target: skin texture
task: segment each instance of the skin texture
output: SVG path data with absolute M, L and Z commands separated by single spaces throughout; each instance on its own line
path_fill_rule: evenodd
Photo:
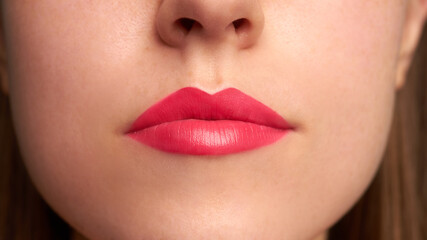
M 37 188 L 48 203 L 81 234 L 90 239 L 288 239 L 312 239 L 326 231 L 359 199 L 375 174 L 385 147 L 391 122 L 395 91 L 404 84 L 404 74 L 408 67 L 424 21 L 426 5 L 422 0 L 332 0 L 318 1 L 168 0 L 4 0 L 3 4 L 4 34 L 8 65 L 8 80 L 2 82 L 3 90 L 9 93 L 16 133 L 27 168 Z M 211 94 L 228 87 L 235 87 L 275 110 L 298 129 L 274 144 L 252 151 L 223 156 L 193 156 L 169 154 L 144 146 L 123 134 L 137 117 L 153 104 L 176 90 L 193 85 Z M 200 23 L 186 35 L 171 23 L 181 17 L 193 18 Z M 250 23 L 235 30 L 231 22 L 244 17 Z

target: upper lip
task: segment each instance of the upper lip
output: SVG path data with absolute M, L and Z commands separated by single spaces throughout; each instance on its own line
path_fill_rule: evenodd
M 231 120 L 248 122 L 273 128 L 287 130 L 293 128 L 286 120 L 274 111 L 262 103 L 255 99 L 234 88 L 228 88 L 212 95 L 194 87 L 185 87 L 171 94 L 162 100 L 153 105 L 139 116 L 128 131 L 130 133 L 142 130 L 162 123 L 189 119 L 212 120 Z

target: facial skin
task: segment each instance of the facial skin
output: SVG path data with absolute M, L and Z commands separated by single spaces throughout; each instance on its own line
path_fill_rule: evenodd
M 424 21 L 426 5 L 419 0 L 336 0 L 315 1 L 183 0 L 4 0 L 2 9 L 8 68 L 8 81 L 2 83 L 10 97 L 15 128 L 26 166 L 37 188 L 48 203 L 77 231 L 89 239 L 275 239 L 298 240 L 312 239 L 326 231 L 361 197 L 377 170 L 385 147 L 391 122 L 395 92 L 404 82 L 403 76 L 408 67 Z M 232 86 L 268 105 L 297 128 L 273 145 L 250 151 L 222 156 L 196 156 L 171 154 L 152 149 L 129 138 L 124 133 L 138 116 L 150 106 L 174 91 L 187 86 L 197 87 L 211 94 Z M 181 17 L 193 18 L 203 26 L 193 29 L 185 37 L 171 22 Z M 234 30 L 230 23 L 240 18 L 247 18 L 252 27 Z

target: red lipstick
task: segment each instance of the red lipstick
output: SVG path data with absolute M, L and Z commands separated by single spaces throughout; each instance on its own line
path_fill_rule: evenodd
M 200 155 L 224 155 L 254 149 L 274 143 L 293 129 L 281 116 L 260 102 L 234 88 L 229 88 L 212 95 L 194 87 L 188 87 L 178 90 L 152 106 L 139 116 L 126 133 L 129 137 L 144 144 L 162 151 L 181 154 Z

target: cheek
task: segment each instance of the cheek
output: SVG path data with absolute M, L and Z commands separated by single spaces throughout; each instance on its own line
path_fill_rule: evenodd
M 281 72 L 280 76 L 286 76 L 286 80 L 278 79 L 274 85 L 285 85 L 279 93 L 292 103 L 297 103 L 299 109 L 291 109 L 292 115 L 302 118 L 301 136 L 295 148 L 297 152 L 293 166 L 300 166 L 300 175 L 296 188 L 305 190 L 295 192 L 301 197 L 295 209 L 300 210 L 302 206 L 311 206 L 304 210 L 320 223 L 326 221 L 332 223 L 348 209 L 361 195 L 371 180 L 380 162 L 386 144 L 393 113 L 395 68 L 404 13 L 400 1 L 317 1 L 307 4 L 302 2 L 292 3 L 289 12 L 276 12 L 271 19 L 284 24 L 277 24 L 274 31 L 281 34 L 271 42 L 278 48 L 283 49 L 273 56 L 272 61 L 266 64 L 276 67 L 272 72 Z M 301 218 L 300 227 L 307 220 Z
M 130 79 L 141 76 L 140 72 L 134 73 L 128 69 L 139 69 L 142 73 L 152 66 L 138 68 L 134 65 L 141 60 L 130 54 L 143 51 L 145 41 L 144 36 L 149 34 L 148 23 L 135 23 L 133 19 L 139 17 L 129 11 L 135 7 L 126 6 L 127 11 L 121 10 L 115 5 L 116 1 L 103 1 L 94 6 L 89 5 L 97 1 L 18 1 L 6 1 L 6 8 L 10 10 L 6 16 L 7 33 L 12 111 L 21 150 L 28 170 L 38 189 L 51 206 L 58 210 L 74 227 L 108 235 L 99 239 L 123 239 L 104 229 L 114 229 L 120 214 L 114 215 L 115 206 L 120 205 L 120 191 L 123 187 L 123 181 L 129 187 L 133 181 L 130 173 L 136 156 L 130 154 L 126 144 L 121 137 L 128 120 L 128 112 L 124 113 L 123 105 L 136 112 L 137 104 L 128 104 L 134 102 L 136 80 L 131 83 Z M 124 33 L 121 24 L 126 25 L 128 36 Z M 144 173 L 145 169 L 139 169 L 136 175 Z M 137 32 L 142 36 L 128 35 Z M 102 222 L 102 229 L 96 228 Z M 114 164 L 119 159 L 121 165 Z M 76 206 L 84 212 L 76 211 Z M 147 9 L 154 7 L 147 4 Z M 113 211 L 105 211 L 107 207 Z M 98 203 L 105 202 L 106 206 Z
M 151 29 L 152 22 L 136 21 L 141 18 L 148 19 L 153 18 L 155 4 L 139 3 L 138 8 L 144 7 L 144 11 L 135 12 L 138 2 L 130 1 L 120 4 L 115 1 L 54 1 L 50 0 L 32 1 L 6 1 L 5 8 L 10 10 L 5 12 L 9 62 L 11 96 L 13 115 L 24 154 L 28 154 L 27 159 L 38 159 L 28 163 L 36 169 L 43 169 L 44 165 L 40 163 L 64 156 L 72 156 L 77 161 L 84 161 L 84 164 L 96 166 L 96 162 L 87 159 L 101 159 L 94 156 L 96 149 L 103 149 L 102 156 L 111 155 L 114 139 L 124 131 L 128 120 L 126 114 L 121 114 L 124 106 L 136 111 L 137 104 L 128 105 L 136 94 L 146 94 L 145 90 L 136 91 L 135 87 L 140 83 L 131 79 L 139 79 L 154 66 L 149 63 L 142 67 L 137 65 L 144 60 L 136 52 L 142 53 L 147 44 Z M 52 170 L 59 166 L 52 164 Z

